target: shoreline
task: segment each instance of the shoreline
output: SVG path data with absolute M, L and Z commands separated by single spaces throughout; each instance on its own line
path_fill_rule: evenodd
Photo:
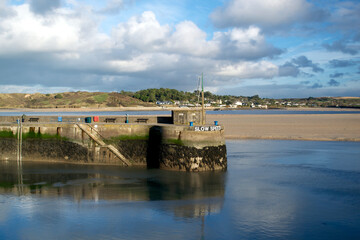
M 168 111 L 180 109 L 202 109 L 199 107 L 191 108 L 169 107 L 162 107 L 158 106 L 152 107 L 143 107 L 140 106 L 136 107 L 118 107 L 96 108 L 37 108 L 0 108 L 0 112 L 100 112 L 104 111 L 109 112 L 135 111 Z M 221 111 L 234 111 L 251 110 L 270 111 L 274 110 L 289 111 L 359 111 L 360 113 L 360 108 L 308 108 L 304 107 L 294 108 L 279 108 L 269 109 L 247 108 L 224 108 L 212 107 L 208 107 L 204 110 L 212 111 L 216 109 L 220 109 L 219 114 L 221 114 Z

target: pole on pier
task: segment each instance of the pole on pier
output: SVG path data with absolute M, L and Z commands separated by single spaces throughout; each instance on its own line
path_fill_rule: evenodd
M 204 98 L 204 91 L 203 76 L 203 72 L 202 74 L 202 124 L 204 125 L 206 122 L 205 117 L 205 113 Z

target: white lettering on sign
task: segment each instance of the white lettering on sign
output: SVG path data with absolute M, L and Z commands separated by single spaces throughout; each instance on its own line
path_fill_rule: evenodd
M 197 126 L 193 129 L 196 131 L 219 131 L 221 130 L 221 126 Z

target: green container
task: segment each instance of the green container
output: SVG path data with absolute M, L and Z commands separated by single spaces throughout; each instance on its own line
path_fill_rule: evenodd
M 85 117 L 85 123 L 91 123 L 92 122 L 92 118 L 90 117 Z

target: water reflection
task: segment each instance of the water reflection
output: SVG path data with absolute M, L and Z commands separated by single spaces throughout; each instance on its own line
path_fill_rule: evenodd
M 92 201 L 96 202 L 105 201 L 119 201 L 123 202 L 142 201 L 158 201 L 181 200 L 182 204 L 176 203 L 169 210 L 168 206 L 160 210 L 171 211 L 175 216 L 192 218 L 203 216 L 220 211 L 222 207 L 224 198 L 226 173 L 222 172 L 193 173 L 181 172 L 173 172 L 158 170 L 135 169 L 123 168 L 115 166 L 88 166 L 84 165 L 32 163 L 26 162 L 21 166 L 14 161 L 0 162 L 0 194 L 5 195 L 27 196 L 45 198 L 63 198 L 79 203 L 86 201 Z
M 118 167 L 59 164 L 46 164 L 24 163 L 22 170 L 18 169 L 16 161 L 0 162 L 0 239 L 162 239 L 322 239 L 360 239 L 360 142 L 328 142 L 249 140 L 227 141 L 229 167 L 227 172 L 203 173 L 186 173 L 139 169 L 126 169 Z

